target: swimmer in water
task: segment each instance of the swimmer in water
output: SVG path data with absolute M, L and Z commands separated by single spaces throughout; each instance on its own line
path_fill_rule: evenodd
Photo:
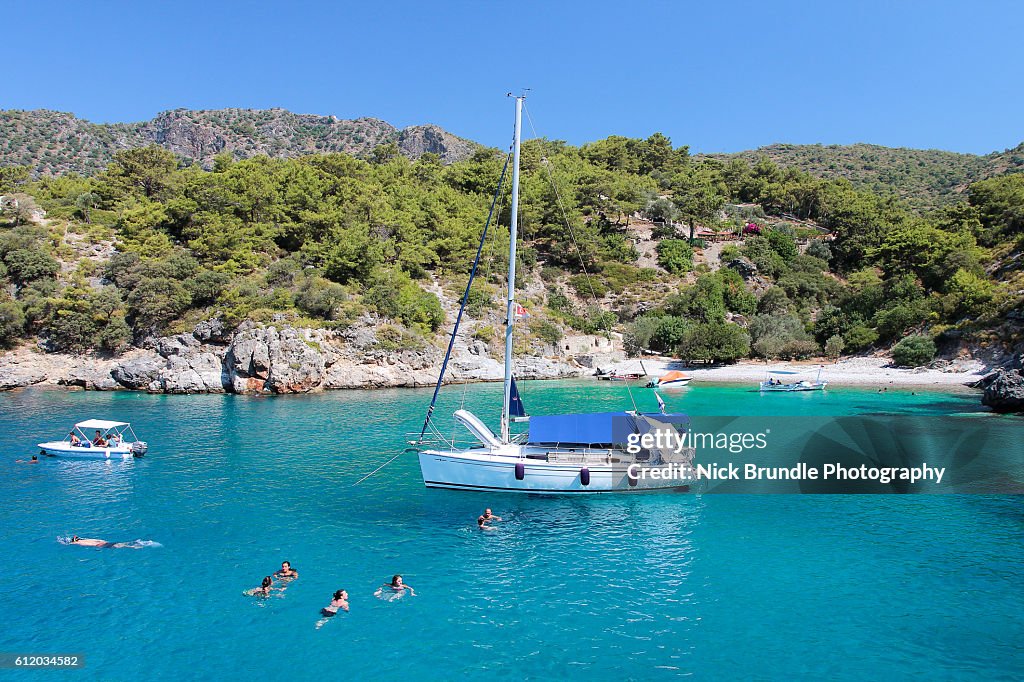
M 34 464 L 39 463 L 38 456 L 33 454 L 30 460 L 16 460 L 16 463 L 23 463 Z
M 411 586 L 404 584 L 403 579 L 401 575 L 396 574 L 390 583 L 383 585 L 374 593 L 378 598 L 388 594 L 388 590 L 393 596 L 398 596 L 404 594 L 406 590 L 411 596 L 415 596 L 415 592 Z
M 273 579 L 269 576 L 265 576 L 262 581 L 260 587 L 254 588 L 245 592 L 246 595 L 266 598 L 270 596 L 270 592 L 275 588 L 272 587 Z
M 332 600 L 328 606 L 321 609 L 322 618 L 316 623 L 316 628 L 319 629 L 331 618 L 338 614 L 339 610 L 349 611 L 348 596 L 346 589 L 339 589 L 334 594 Z
M 99 539 L 83 538 L 73 535 L 68 544 L 101 548 L 127 548 L 140 549 L 141 545 L 137 543 L 125 543 L 123 542 L 115 543 Z
M 478 528 L 481 530 L 497 530 L 492 526 L 487 525 L 488 522 L 502 521 L 502 518 L 493 514 L 491 509 L 487 508 L 482 515 L 478 517 Z
M 274 573 L 274 576 L 280 579 L 294 579 L 298 577 L 298 574 L 296 570 L 292 568 L 290 562 L 284 560 L 280 569 Z

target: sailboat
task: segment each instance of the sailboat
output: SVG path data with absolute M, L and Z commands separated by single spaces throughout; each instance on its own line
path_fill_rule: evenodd
M 515 280 L 519 199 L 519 169 L 523 96 L 516 96 L 512 159 L 510 240 L 507 281 L 507 306 L 505 324 L 504 391 L 499 434 L 495 434 L 479 417 L 465 408 L 454 411 L 454 420 L 468 431 L 473 440 L 467 445 L 444 438 L 432 423 L 432 414 L 487 233 L 488 219 L 444 361 L 419 438 L 409 442 L 418 453 L 423 482 L 427 487 L 491 492 L 500 491 L 546 494 L 626 492 L 659 489 L 689 489 L 688 472 L 692 472 L 693 448 L 683 447 L 689 419 L 683 414 L 668 414 L 659 395 L 660 413 L 641 413 L 637 409 L 591 414 L 527 415 L 513 375 L 513 336 L 517 314 Z M 527 430 L 513 433 L 512 425 L 527 424 Z M 662 478 L 666 467 L 680 475 Z M 428 428 L 435 437 L 426 439 Z

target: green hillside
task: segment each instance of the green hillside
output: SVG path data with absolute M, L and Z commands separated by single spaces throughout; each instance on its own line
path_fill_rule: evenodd
M 710 155 L 715 158 L 726 159 L 737 157 L 752 162 L 763 156 L 782 168 L 793 168 L 826 179 L 842 178 L 850 181 L 855 187 L 883 195 L 893 195 L 915 208 L 924 209 L 952 204 L 962 200 L 970 184 L 991 177 L 1024 170 L 1024 144 L 1008 150 L 983 156 L 935 150 L 921 150 L 864 144 L 842 145 L 802 145 L 777 144 L 731 155 Z
M 1020 342 L 1022 236 L 1024 232 L 1024 173 L 1007 173 L 969 185 L 961 201 L 922 215 L 897 198 L 856 188 L 846 179 L 827 179 L 760 160 L 695 158 L 658 133 L 645 140 L 613 137 L 580 147 L 544 140 L 530 140 L 523 147 L 521 302 L 534 313 L 519 339 L 524 353 L 545 354 L 567 333 L 622 331 L 628 348 L 670 352 L 692 361 L 729 361 L 748 356 L 798 358 L 893 348 L 900 362 L 923 365 L 941 349 L 1010 347 Z M 0 168 L 0 195 L 7 196 L 0 238 L 0 342 L 10 346 L 37 336 L 53 350 L 119 352 L 152 336 L 189 329 L 214 316 L 233 326 L 247 319 L 346 329 L 359 320 L 376 319 L 383 350 L 437 345 L 451 320 L 444 305 L 459 295 L 503 164 L 500 152 L 485 149 L 447 165 L 429 152 L 412 161 L 393 142 L 378 147 L 364 159 L 339 153 L 290 158 L 215 156 L 208 171 L 157 145 L 115 152 L 107 169 L 89 178 L 72 174 L 31 180 L 29 168 Z M 500 290 L 509 217 L 507 196 L 499 204 L 499 223 L 482 265 L 482 279 L 468 304 L 477 339 L 495 342 L 501 317 Z M 700 229 L 743 236 L 711 249 L 687 238 Z

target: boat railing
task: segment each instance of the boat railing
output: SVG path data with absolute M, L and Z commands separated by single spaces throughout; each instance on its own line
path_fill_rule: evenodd
M 411 432 L 406 434 L 406 442 L 412 448 L 420 449 L 457 450 L 468 449 L 474 447 L 480 447 L 481 443 L 475 439 L 467 439 L 463 440 L 454 437 L 449 439 L 439 435 L 427 436 L 420 438 L 419 432 Z
M 633 458 L 622 451 L 609 449 L 589 450 L 565 450 L 557 449 L 547 451 L 548 462 L 562 464 L 582 464 L 607 465 L 632 462 Z

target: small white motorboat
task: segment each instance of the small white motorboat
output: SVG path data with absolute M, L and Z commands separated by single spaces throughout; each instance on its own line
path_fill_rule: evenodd
M 811 381 L 803 379 L 793 382 L 784 382 L 771 376 L 759 384 L 761 392 L 789 392 L 812 391 L 824 390 L 828 384 L 828 380 L 821 380 L 821 370 L 820 367 L 815 381 Z M 779 373 L 788 373 L 786 372 L 770 372 L 769 375 Z
M 686 387 L 693 378 L 683 372 L 674 370 L 668 372 L 656 380 L 651 381 L 647 385 L 648 388 L 660 388 L 665 389 L 679 387 Z
M 94 459 L 125 459 L 144 456 L 148 449 L 147 443 L 138 439 L 129 423 L 94 419 L 75 424 L 64 440 L 39 443 L 41 454 L 48 456 Z

